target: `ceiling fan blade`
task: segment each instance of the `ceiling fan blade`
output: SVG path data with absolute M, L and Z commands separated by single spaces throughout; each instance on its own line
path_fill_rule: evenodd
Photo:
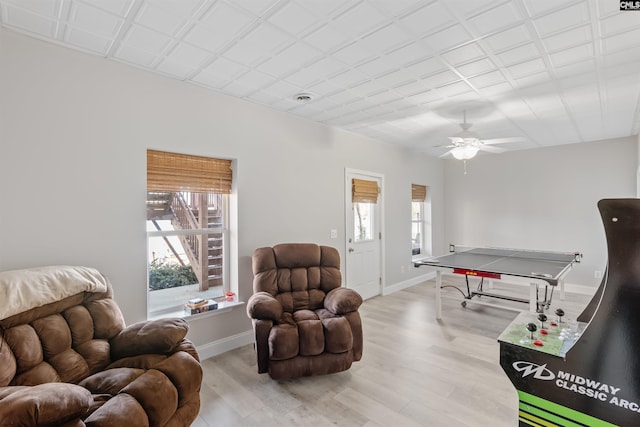
M 443 158 L 452 156 L 451 154 L 452 150 L 450 150 L 448 151 L 443 154 L 439 156 L 439 158 Z
M 520 137 L 506 137 L 506 138 L 484 139 L 482 142 L 489 145 L 495 144 L 499 144 L 513 142 L 520 142 L 524 141 L 524 138 Z
M 505 152 L 506 150 L 502 148 L 485 145 L 483 144 L 478 147 L 479 150 L 489 152 L 498 154 L 501 153 Z
M 456 147 L 456 145 L 452 145 L 451 144 L 447 145 L 440 145 L 434 146 L 431 148 L 452 148 Z

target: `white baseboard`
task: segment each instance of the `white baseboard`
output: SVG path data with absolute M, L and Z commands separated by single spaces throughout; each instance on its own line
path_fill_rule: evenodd
M 437 276 L 435 272 L 429 272 L 429 273 L 406 280 L 383 288 L 382 293 L 383 296 L 389 295 L 393 293 L 407 288 L 428 280 L 433 279 Z
M 254 334 L 253 329 L 245 332 L 224 338 L 213 342 L 207 343 L 196 348 L 201 360 L 209 358 L 243 346 L 254 342 Z

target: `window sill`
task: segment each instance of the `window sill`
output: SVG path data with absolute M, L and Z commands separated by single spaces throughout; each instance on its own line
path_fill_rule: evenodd
M 234 308 L 246 304 L 242 301 L 235 301 L 231 302 L 223 301 L 218 303 L 218 308 L 207 312 L 190 315 L 184 312 L 184 310 L 179 308 L 170 309 L 151 313 L 148 316 L 148 320 L 153 320 L 163 318 L 182 318 L 188 321 L 195 319 L 198 319 L 210 317 L 230 311 Z

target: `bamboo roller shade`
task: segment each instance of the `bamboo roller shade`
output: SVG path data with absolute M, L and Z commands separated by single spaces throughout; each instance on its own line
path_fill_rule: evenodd
M 168 191 L 173 192 L 182 191 L 227 194 L 231 193 L 232 176 L 231 161 L 227 160 L 180 154 L 151 150 L 147 150 L 147 191 Z
M 357 179 L 352 179 L 352 202 L 355 203 L 362 202 L 377 203 L 378 196 L 379 192 L 379 188 L 377 182 L 373 181 Z
M 415 202 L 424 202 L 426 199 L 426 186 L 414 184 L 412 184 L 412 201 Z

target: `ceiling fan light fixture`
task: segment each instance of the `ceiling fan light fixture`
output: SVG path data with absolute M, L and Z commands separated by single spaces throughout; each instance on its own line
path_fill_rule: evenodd
M 472 158 L 477 154 L 479 150 L 477 146 L 467 144 L 451 149 L 451 153 L 455 159 L 460 160 L 468 160 Z

